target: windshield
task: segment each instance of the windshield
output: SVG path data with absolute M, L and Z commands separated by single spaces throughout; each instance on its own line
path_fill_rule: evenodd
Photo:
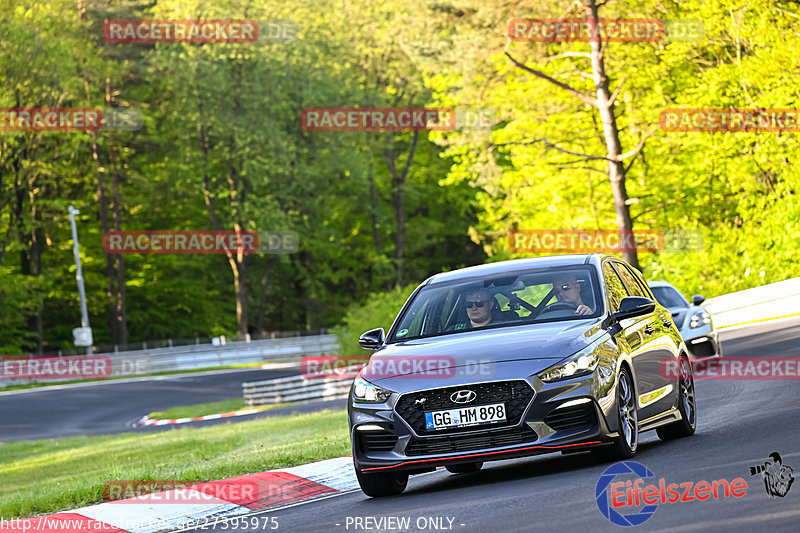
M 599 317 L 603 310 L 596 274 L 591 267 L 571 267 L 558 269 L 548 268 L 487 277 L 431 284 L 422 288 L 406 309 L 389 342 L 430 337 L 484 328 L 495 328 L 515 325 Z
M 688 303 L 677 290 L 672 287 L 650 287 L 657 301 L 666 308 L 685 307 L 689 307 Z

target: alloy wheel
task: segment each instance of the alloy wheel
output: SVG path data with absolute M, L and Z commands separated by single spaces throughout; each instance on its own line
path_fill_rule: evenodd
M 620 376 L 619 388 L 620 386 L 620 396 L 619 407 L 620 421 L 626 445 L 631 451 L 635 451 L 638 443 L 638 416 L 635 404 L 635 399 L 632 388 L 625 373 L 621 373 Z

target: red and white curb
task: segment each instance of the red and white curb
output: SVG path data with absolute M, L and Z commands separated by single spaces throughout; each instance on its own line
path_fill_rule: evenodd
M 0 533 L 18 533 L 40 532 L 45 533 L 153 533 L 191 527 L 210 525 L 214 520 L 243 515 L 357 489 L 358 485 L 351 457 L 342 457 L 294 467 L 246 475 L 140 497 L 114 501 L 45 516 L 16 520 L 7 520 L 0 524 Z M 242 491 L 241 487 L 248 487 L 252 490 Z M 173 501 L 190 503 L 163 503 Z
M 265 409 L 250 409 L 232 412 L 208 415 L 200 417 L 196 417 L 175 419 L 150 419 L 148 414 L 146 415 L 133 424 L 134 427 L 153 426 L 160 426 L 174 424 L 180 424 L 197 421 L 213 420 L 218 419 L 242 416 L 263 412 Z

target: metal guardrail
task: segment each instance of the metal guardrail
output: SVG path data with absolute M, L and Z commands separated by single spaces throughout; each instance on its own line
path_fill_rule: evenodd
M 94 354 L 96 356 L 107 356 L 111 362 L 111 377 L 129 377 L 160 372 L 190 370 L 212 367 L 273 361 L 287 361 L 298 360 L 304 356 L 331 355 L 339 349 L 338 340 L 335 334 L 292 337 L 234 342 L 223 345 L 190 345 L 125 352 Z M 6 380 L 0 379 L 0 387 L 10 385 L 40 382 L 55 383 L 64 380 L 48 379 Z
M 353 377 L 337 379 L 311 379 L 301 376 L 253 382 L 246 382 L 242 384 L 244 398 L 247 407 L 298 401 L 346 398 L 353 383 Z
M 793 278 L 787 280 L 723 295 L 708 299 L 703 305 L 711 315 L 716 328 L 727 327 L 755 320 L 764 320 L 786 315 L 795 314 L 800 310 L 800 278 Z
M 275 331 L 261 334 L 252 334 L 228 336 L 214 337 L 173 338 L 136 342 L 129 342 L 126 346 L 112 345 L 92 345 L 92 354 L 116 353 L 122 351 L 126 352 L 162 348 L 169 348 L 193 345 L 212 345 L 221 339 L 223 343 L 246 342 L 268 339 L 284 338 L 304 336 L 316 336 L 328 334 L 327 328 L 319 328 L 310 330 Z M 85 354 L 85 349 L 80 347 L 62 348 L 57 355 L 81 355 Z

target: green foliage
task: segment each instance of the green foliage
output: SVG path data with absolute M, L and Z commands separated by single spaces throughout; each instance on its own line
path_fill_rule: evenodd
M 300 236 L 300 252 L 290 255 L 245 257 L 249 332 L 328 327 L 340 321 L 341 308 L 379 288 L 396 284 L 395 221 L 391 183 L 384 160 L 383 145 L 407 146 L 410 133 L 304 132 L 298 118 L 305 107 L 388 105 L 400 91 L 415 92 L 414 106 L 429 103 L 423 80 L 390 34 L 403 3 L 345 5 L 337 0 L 242 4 L 236 1 L 202 2 L 125 0 L 120 2 L 49 0 L 32 7 L 17 0 L 0 0 L 0 107 L 75 106 L 133 106 L 143 109 L 144 126 L 134 132 L 0 132 L 0 352 L 74 350 L 71 331 L 80 319 L 67 210 L 69 203 L 82 211 L 77 220 L 90 321 L 97 346 L 114 344 L 111 325 L 115 275 L 109 276 L 101 222 L 101 178 L 109 219 L 114 206 L 112 176 L 119 178 L 121 230 L 228 230 L 238 225 L 247 230 L 295 230 Z M 231 262 L 223 255 L 124 255 L 128 341 L 232 335 L 237 331 Z M 466 183 L 441 188 L 438 181 L 448 173 L 449 163 L 423 131 L 405 188 L 406 246 L 403 265 L 407 279 L 417 279 L 446 268 L 455 268 L 482 260 L 483 256 L 469 240 L 466 231 L 475 219 L 475 193 Z M 104 19 L 226 19 L 244 13 L 251 20 L 293 20 L 298 29 L 296 41 L 263 41 L 247 44 L 110 44 L 103 37 Z M 373 206 L 367 175 L 374 168 L 376 194 Z M 371 27 L 353 40 L 353 27 Z
M 506 32 L 510 18 L 583 17 L 576 3 L 510 3 L 492 0 L 399 1 L 290 0 L 243 2 L 51 0 L 34 3 L 0 0 L 0 107 L 135 105 L 143 110 L 144 128 L 131 132 L 0 132 L 0 353 L 69 350 L 80 318 L 67 213 L 69 203 L 81 210 L 78 225 L 90 319 L 97 345 L 113 344 L 111 320 L 114 291 L 102 245 L 100 180 L 109 214 L 114 206 L 112 176 L 119 179 L 121 229 L 292 229 L 301 236 L 298 254 L 245 257 L 242 275 L 249 312 L 247 330 L 253 332 L 328 327 L 341 322 L 341 309 L 398 285 L 401 265 L 405 281 L 472 264 L 523 256 L 509 251 L 508 234 L 512 229 L 615 228 L 616 218 L 604 160 L 580 158 L 562 151 L 605 156 L 598 113 L 563 90 L 512 65 L 504 52 L 588 95 L 594 91 L 586 43 L 509 43 Z M 800 143 L 795 133 L 669 133 L 656 130 L 637 157 L 627 159 L 626 185 L 635 229 L 703 230 L 706 248 L 700 253 L 640 255 L 647 278 L 666 278 L 686 293 L 701 292 L 708 297 L 798 275 Z M 636 147 L 664 109 L 686 107 L 799 108 L 800 44 L 795 34 L 800 8 L 790 1 L 631 1 L 602 3 L 601 17 L 702 19 L 705 36 L 694 42 L 608 43 L 604 59 L 612 91 L 621 86 L 615 106 L 623 153 Z M 125 268 L 129 341 L 232 334 L 238 330 L 231 261 L 220 255 L 127 255 L 121 258 Z M 397 187 L 386 160 L 402 169 L 411 147 L 411 132 L 311 132 L 302 129 L 298 115 L 306 107 L 378 107 L 391 105 L 469 107 L 493 110 L 492 129 L 421 132 L 402 190 L 406 231 L 403 254 L 397 248 Z M 229 18 L 239 16 L 259 20 L 294 20 L 298 40 L 231 44 L 110 44 L 103 37 L 103 20 Z M 347 351 L 365 328 L 354 315 Z M 397 308 L 376 317 L 388 325 Z
M 365 354 L 358 342 L 359 337 L 366 331 L 381 327 L 387 332 L 405 302 L 419 284 L 411 284 L 404 287 L 397 287 L 390 291 L 380 292 L 371 294 L 363 303 L 354 303 L 347 310 L 340 326 L 333 328 L 332 332 L 338 336 L 340 347 L 339 354 L 351 356 Z
M 594 95 L 587 43 L 509 43 L 494 30 L 499 17 L 583 17 L 579 7 L 540 4 L 509 8 L 501 2 L 473 2 L 468 0 L 439 3 L 417 16 L 435 20 L 444 34 L 440 41 L 470 38 L 466 62 L 447 63 L 448 52 L 440 50 L 428 62 L 441 66 L 431 80 L 442 105 L 471 100 L 497 112 L 498 119 L 488 138 L 469 132 L 442 132 L 432 137 L 455 162 L 443 183 L 468 182 L 479 190 L 479 220 L 469 233 L 496 260 L 527 256 L 509 251 L 508 232 L 517 229 L 616 229 L 616 219 L 605 163 L 573 154 L 606 155 L 598 113 L 566 91 L 513 65 L 504 54 L 504 45 L 514 57 L 588 95 Z M 673 133 L 655 131 L 636 158 L 626 160 L 629 203 L 635 229 L 703 230 L 706 244 L 701 253 L 642 254 L 639 259 L 648 279 L 667 278 L 686 292 L 702 292 L 708 297 L 800 275 L 797 265 L 800 254 L 797 244 L 800 141 L 794 133 Z M 634 148 L 667 108 L 798 108 L 800 42 L 795 37 L 799 6 L 776 1 L 755 4 L 738 0 L 662 3 L 645 0 L 602 4 L 600 16 L 701 19 L 706 34 L 694 42 L 608 43 L 603 56 L 612 91 L 621 86 L 615 107 L 623 153 Z M 476 48 L 486 51 L 474 57 L 470 52 Z

